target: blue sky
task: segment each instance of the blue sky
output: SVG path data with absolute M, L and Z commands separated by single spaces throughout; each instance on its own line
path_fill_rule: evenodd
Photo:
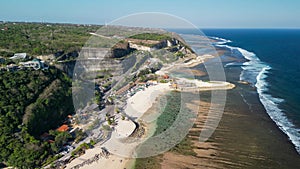
M 300 0 L 88 0 L 13 0 L 1 0 L 0 5 L 0 20 L 9 21 L 32 21 L 39 22 L 43 21 L 50 22 L 87 23 L 96 24 L 102 24 L 111 21 L 120 17 L 139 12 L 164 12 L 184 18 L 201 28 L 300 28 Z

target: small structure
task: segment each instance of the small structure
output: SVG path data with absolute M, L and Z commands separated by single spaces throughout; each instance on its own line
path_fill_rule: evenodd
M 169 75 L 168 74 L 164 74 L 163 77 L 163 79 L 169 79 Z
M 137 127 L 135 123 L 133 121 L 129 120 L 128 121 L 126 120 L 120 120 L 118 123 L 118 125 L 116 125 L 115 130 L 116 138 L 124 138 L 128 137 L 135 131 Z
M 146 84 L 151 85 L 157 85 L 159 83 L 155 80 L 150 80 L 146 82 L 148 83 Z
M 14 56 L 10 57 L 9 59 L 13 60 L 20 59 L 26 59 L 27 55 L 26 53 L 15 53 Z
M 32 68 L 36 70 L 42 69 L 46 69 L 50 68 L 44 63 L 44 61 L 39 60 L 41 59 L 36 59 L 36 58 L 31 61 L 25 62 L 20 62 L 20 66 L 21 65 L 28 68 Z
M 69 130 L 69 129 L 68 125 L 65 124 L 56 129 L 57 131 L 61 132 L 65 132 Z
M 115 94 L 117 95 L 121 95 L 125 93 L 127 91 L 134 86 L 135 86 L 135 83 L 130 83 L 128 84 L 117 91 L 116 92 Z

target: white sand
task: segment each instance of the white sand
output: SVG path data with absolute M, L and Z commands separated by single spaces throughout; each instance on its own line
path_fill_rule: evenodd
M 101 146 L 107 148 L 111 154 L 108 159 L 102 158 L 97 161 L 99 162 L 94 162 L 90 165 L 86 165 L 82 168 L 92 169 L 97 168 L 112 169 L 116 168 L 117 169 L 122 169 L 126 167 L 126 165 L 130 160 L 130 158 L 123 158 L 126 157 L 131 157 L 132 151 L 140 142 L 129 144 L 125 144 L 122 142 L 122 138 L 125 138 L 131 134 L 135 129 L 135 124 L 131 121 L 123 120 L 119 120 L 115 130 L 112 133 L 111 139 L 106 142 Z M 127 100 L 127 105 L 125 109 L 125 113 L 135 119 L 139 119 L 152 105 L 155 101 L 158 96 L 170 90 L 169 83 L 160 83 L 154 86 L 150 86 L 143 91 L 138 92 Z M 67 168 L 70 168 L 77 165 L 82 163 L 87 160 L 92 158 L 101 151 L 100 147 L 95 147 L 95 148 L 87 150 L 85 154 L 75 159 L 69 164 L 68 163 Z M 113 155 L 118 154 L 120 155 Z M 122 160 L 122 162 L 119 161 Z
M 99 160 L 92 163 L 88 165 L 89 164 L 87 164 L 80 168 L 87 169 L 122 169 L 126 167 L 126 163 L 130 160 L 125 158 L 124 158 L 114 155 L 110 155 L 109 158 L 100 158 Z M 68 169 L 73 167 L 84 162 L 85 161 L 94 157 L 95 154 L 99 154 L 102 150 L 100 149 L 102 148 L 96 147 L 95 148 L 87 150 L 85 154 L 84 155 L 79 157 L 74 160 L 69 164 L 68 164 L 66 168 Z
M 168 91 L 170 91 L 170 86 L 169 88 L 170 83 L 158 83 L 157 85 L 148 87 L 144 91 L 140 91 L 138 92 L 127 100 L 127 105 L 125 109 L 125 113 L 135 119 L 139 119 L 147 110 L 151 108 L 152 105 L 155 101 L 158 96 Z
M 201 80 L 193 79 L 189 79 L 179 78 L 177 81 L 181 83 L 191 83 L 196 85 L 200 91 L 211 90 L 226 90 L 235 88 L 235 85 L 231 83 L 222 81 L 211 81 L 205 82 Z
M 104 143 L 102 147 L 106 147 L 112 154 L 108 159 L 102 158 L 97 162 L 95 162 L 89 165 L 85 165 L 85 166 L 81 168 L 92 168 L 90 169 L 99 168 L 110 169 L 117 168 L 125 168 L 127 163 L 130 161 L 130 158 L 123 158 L 126 157 L 130 157 L 134 148 L 140 143 L 137 142 L 132 144 L 128 144 L 123 143 L 121 138 L 125 138 L 133 132 L 135 128 L 135 124 L 131 121 L 125 121 L 119 120 L 119 126 L 116 126 L 116 130 L 112 134 L 111 139 Z M 142 117 L 145 112 L 152 107 L 158 97 L 168 91 L 170 91 L 169 83 L 160 83 L 156 85 L 148 87 L 143 91 L 138 92 L 127 100 L 127 105 L 125 109 L 125 113 L 137 121 Z M 205 82 L 198 80 L 179 79 L 179 81 L 186 83 L 195 83 L 200 90 L 207 90 L 230 89 L 235 88 L 233 84 L 226 82 Z M 96 147 L 87 151 L 84 155 L 74 160 L 69 164 L 68 163 L 67 168 L 70 168 L 77 165 L 82 163 L 86 160 L 90 159 L 100 152 L 102 151 L 100 147 Z M 114 154 L 120 154 L 118 155 L 112 155 Z

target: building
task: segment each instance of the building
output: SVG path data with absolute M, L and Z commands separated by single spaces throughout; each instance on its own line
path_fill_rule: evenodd
M 116 95 L 120 95 L 124 94 L 130 89 L 137 84 L 132 82 L 128 84 L 117 91 L 115 93 Z
M 25 53 L 15 53 L 14 56 L 10 57 L 9 59 L 13 60 L 20 59 L 26 59 L 27 58 L 27 54 Z
M 169 79 L 169 75 L 168 74 L 164 74 L 166 75 L 163 75 L 163 79 Z
M 155 80 L 150 80 L 146 82 L 148 83 L 146 84 L 153 85 L 157 85 L 159 83 Z
M 24 66 L 22 67 L 32 68 L 36 70 L 43 69 L 47 69 L 49 68 L 48 65 L 45 64 L 43 60 L 42 62 L 40 59 L 33 59 L 32 61 L 24 62 L 20 62 L 20 65 Z
M 57 131 L 61 132 L 65 132 L 69 130 L 69 129 L 68 125 L 65 124 L 56 129 Z

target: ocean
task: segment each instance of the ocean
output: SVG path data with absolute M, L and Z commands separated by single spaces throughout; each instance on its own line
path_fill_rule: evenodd
M 264 107 L 268 115 L 276 124 L 281 131 L 284 132 L 295 147 L 298 153 L 300 154 L 300 76 L 300 30 L 288 29 L 205 29 L 207 30 L 202 30 L 205 35 L 217 41 L 213 45 L 218 48 L 225 49 L 224 57 L 228 56 L 247 59 L 247 62 L 240 62 L 232 61 L 224 64 L 224 69 L 230 69 L 230 67 L 240 67 L 242 70 L 239 76 L 239 80 L 249 82 L 258 94 L 260 101 Z M 175 32 L 182 34 L 198 34 L 198 31 L 184 30 L 175 30 Z M 250 101 L 245 100 L 251 109 L 252 106 Z

